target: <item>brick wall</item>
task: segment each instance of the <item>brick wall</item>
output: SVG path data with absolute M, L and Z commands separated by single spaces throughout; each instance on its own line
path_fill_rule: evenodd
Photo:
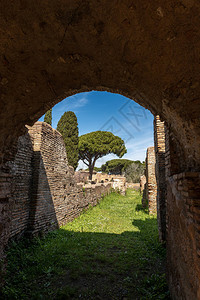
M 87 204 L 88 203 L 93 206 L 94 206 L 98 203 L 102 196 L 102 195 L 106 195 L 109 193 L 112 188 L 112 184 L 110 183 L 106 183 L 102 184 L 98 183 L 96 184 L 89 184 L 83 185 L 81 184 L 83 190 L 84 198 L 87 199 Z M 85 208 L 85 207 L 82 207 L 82 209 Z M 88 204 L 86 206 L 87 208 Z
M 12 206 L 10 209 L 11 216 L 10 233 L 10 237 L 11 237 L 23 234 L 27 229 L 27 224 L 29 220 L 30 202 L 29 200 L 30 196 L 30 192 L 32 176 L 32 160 L 33 154 L 32 141 L 28 133 L 18 139 L 17 152 L 14 161 L 9 163 L 11 169 L 12 177 L 12 194 L 11 198 Z
M 144 176 L 143 174 L 140 178 L 140 192 L 142 196 L 142 205 L 145 209 L 147 206 L 147 187 L 146 189 L 147 182 L 145 174 Z M 145 172 L 146 174 L 146 169 Z
M 0 173 L 0 240 L 0 289 L 3 282 L 2 278 L 5 271 L 5 265 L 1 261 L 5 261 L 5 255 L 4 250 L 8 242 L 9 237 L 10 233 L 10 226 L 9 228 L 10 220 L 10 212 L 11 202 L 10 198 L 11 188 L 11 178 L 10 174 L 9 174 L 4 171 Z
M 183 149 L 179 151 L 180 147 L 179 143 L 174 137 L 171 129 L 165 126 L 165 139 L 166 143 L 165 164 L 167 190 L 166 205 L 166 241 L 167 257 L 168 279 L 170 291 L 173 299 L 200 299 L 200 214 L 200 173 L 188 171 L 182 172 L 183 169 L 186 169 L 185 164 L 185 158 Z
M 150 147 L 147 149 L 146 166 L 146 198 L 148 202 L 148 206 L 149 214 L 155 214 L 157 211 L 157 185 L 155 173 L 155 154 L 154 147 Z
M 68 166 L 67 158 L 63 139 L 60 133 L 47 124 L 42 122 L 38 122 L 33 126 L 28 128 L 28 134 L 19 138 L 18 143 L 18 149 L 14 160 L 10 165 L 12 176 L 12 195 L 9 202 L 12 203 L 10 223 L 10 233 L 8 234 L 10 238 L 19 237 L 24 234 L 37 234 L 41 232 L 45 232 L 59 227 L 79 215 L 81 211 L 91 205 L 96 205 L 101 198 L 101 195 L 109 193 L 111 189 L 111 184 L 102 184 L 85 187 L 76 183 L 74 176 L 73 168 Z
M 166 240 L 166 186 L 165 165 L 165 127 L 164 122 L 161 121 L 159 116 L 154 117 L 154 136 L 155 150 L 156 164 L 155 168 L 156 172 L 157 190 L 157 217 L 158 221 L 159 237 L 160 241 L 163 242 Z
M 19 139 L 18 144 L 18 150 L 14 162 L 10 164 L 12 175 L 5 169 L 0 176 L 0 208 L 1 218 L 0 223 L 1 245 L 0 253 L 2 258 L 4 249 L 9 237 L 21 236 L 25 231 L 29 233 L 37 233 L 54 229 L 79 215 L 82 210 L 90 205 L 96 205 L 103 194 L 109 193 L 111 187 L 110 183 L 87 186 L 76 184 L 74 178 L 73 169 L 68 166 L 64 145 L 61 135 L 47 124 L 39 122 L 29 129 L 29 133 Z M 167 187 L 166 208 L 166 237 L 168 276 L 169 286 L 173 299 L 200 299 L 200 206 L 200 172 L 182 172 L 184 162 L 180 164 L 182 154 L 184 160 L 184 152 L 178 151 L 179 147 L 169 128 L 165 127 L 165 166 Z M 155 155 L 153 147 L 147 149 L 146 169 L 147 180 L 146 189 L 149 209 L 149 213 L 156 213 L 156 207 L 157 187 L 155 173 Z M 159 143 L 157 134 L 157 148 Z
M 11 212 L 14 204 L 14 202 L 12 198 L 12 177 L 10 165 L 7 161 L 8 160 L 13 160 L 17 151 L 17 143 L 14 143 L 11 148 L 7 151 L 6 156 L 5 155 L 1 156 L 0 161 L 0 242 L 0 290 L 3 283 L 3 276 L 5 272 L 5 260 L 6 256 L 4 251 L 9 239 L 10 233 Z
M 200 221 L 200 173 L 194 172 L 189 172 L 185 173 L 180 173 L 177 175 L 170 176 L 167 181 L 167 221 L 167 256 L 168 276 L 170 291 L 173 299 L 200 299 Z

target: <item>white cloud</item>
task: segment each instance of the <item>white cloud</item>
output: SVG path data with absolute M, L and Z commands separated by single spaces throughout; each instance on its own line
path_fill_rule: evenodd
M 75 95 L 69 98 L 71 99 L 69 99 L 70 101 L 68 108 L 69 109 L 75 109 L 85 106 L 88 102 L 88 100 L 87 93 L 84 93 L 84 96 L 80 98 L 81 97 L 77 97 L 77 95 Z
M 77 94 L 69 97 L 65 99 L 61 102 L 56 105 L 53 110 L 53 127 L 56 128 L 58 122 L 63 114 L 68 111 L 72 111 L 76 113 L 78 112 L 79 108 L 81 108 L 88 104 L 89 99 L 88 98 L 88 93 L 84 93 L 82 94 Z
M 85 106 L 88 102 L 89 101 L 88 97 L 88 93 L 84 93 L 80 98 L 80 94 L 77 94 L 69 97 L 65 99 L 61 102 L 57 104 L 56 110 L 56 114 L 62 113 L 62 112 L 64 113 L 65 111 L 74 110 L 81 107 Z
M 144 138 L 142 135 L 141 138 L 139 140 L 133 139 L 129 142 L 126 144 L 126 148 L 129 150 L 133 149 L 140 150 L 141 150 L 141 146 L 143 148 L 151 147 L 150 146 L 154 144 L 153 136 L 148 136 L 150 137 Z

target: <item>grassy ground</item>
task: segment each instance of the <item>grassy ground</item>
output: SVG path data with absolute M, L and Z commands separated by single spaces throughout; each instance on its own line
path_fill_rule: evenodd
M 99 205 L 90 209 L 75 220 L 60 229 L 51 233 L 44 239 L 36 239 L 32 242 L 24 241 L 17 244 L 13 244 L 8 253 L 8 273 L 3 299 L 125 299 L 169 299 L 165 278 L 165 251 L 158 241 L 156 218 L 148 215 L 141 207 L 141 197 L 137 191 L 128 190 L 126 197 L 113 193 L 103 199 Z

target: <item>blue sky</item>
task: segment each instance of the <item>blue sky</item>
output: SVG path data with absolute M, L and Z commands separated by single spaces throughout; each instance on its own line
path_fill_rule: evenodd
M 144 161 L 146 154 L 146 149 L 154 144 L 153 139 L 153 115 L 147 110 L 135 102 L 121 95 L 112 93 L 92 91 L 92 92 L 79 93 L 65 99 L 53 107 L 52 114 L 53 119 L 52 122 L 52 127 L 55 129 L 60 118 L 65 111 L 72 111 L 77 115 L 79 130 L 79 135 L 85 134 L 92 131 L 101 130 L 111 131 L 112 133 L 121 137 L 125 141 L 127 152 L 123 157 L 127 159 Z M 110 154 L 96 161 L 96 166 L 100 166 L 108 160 L 118 157 L 116 155 Z M 87 168 L 80 160 L 78 168 Z M 44 121 L 44 116 L 39 119 L 39 121 Z

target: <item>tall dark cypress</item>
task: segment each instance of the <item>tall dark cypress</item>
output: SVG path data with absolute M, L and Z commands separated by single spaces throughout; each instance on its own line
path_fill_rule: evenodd
M 79 157 L 78 154 L 78 141 L 79 143 L 78 134 L 78 127 L 77 118 L 74 112 L 70 111 L 68 111 L 63 114 L 57 125 L 57 130 L 62 134 L 65 144 L 68 161 L 70 166 L 73 166 L 74 170 L 77 168 L 78 164 Z
M 52 126 L 52 109 L 51 109 L 47 111 L 44 118 L 44 122 L 45 122 Z

